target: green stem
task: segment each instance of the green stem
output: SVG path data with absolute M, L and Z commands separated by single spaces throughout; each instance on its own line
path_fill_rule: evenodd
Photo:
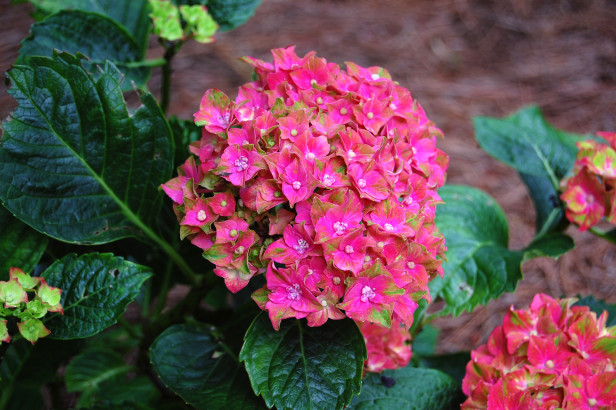
M 150 68 L 163 66 L 167 64 L 167 60 L 164 58 L 155 58 L 157 59 L 153 59 L 138 61 L 130 62 L 122 64 L 123 66 L 127 68 L 131 68 L 150 67 Z
M 611 243 L 616 244 L 616 235 L 612 234 L 610 233 L 612 232 L 606 232 L 601 230 L 594 227 L 590 227 L 592 228 L 589 228 L 589 231 L 595 235 L 604 239 Z
M 161 288 L 159 292 L 159 296 L 155 306 L 152 314 L 153 320 L 157 319 L 162 311 L 166 303 L 167 299 L 167 294 L 170 286 L 171 270 L 172 264 L 170 259 L 167 264 Z
M 172 60 L 183 44 L 185 42 L 181 40 L 176 42 L 170 42 L 165 45 L 166 50 L 163 57 L 165 63 L 162 67 L 162 74 L 161 97 L 161 106 L 162 112 L 166 114 L 169 105 L 170 97 L 171 80 L 172 68 Z

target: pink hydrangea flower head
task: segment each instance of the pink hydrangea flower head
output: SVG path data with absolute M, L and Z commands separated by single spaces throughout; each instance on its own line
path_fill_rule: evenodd
M 492 409 L 561 408 L 570 409 L 611 408 L 616 402 L 616 383 L 614 379 L 614 363 L 616 359 L 616 338 L 611 330 L 605 327 L 607 316 L 606 312 L 599 318 L 585 306 L 572 306 L 575 299 L 557 300 L 540 293 L 534 299 L 529 309 L 519 310 L 511 309 L 506 315 L 503 326 L 497 327 L 490 336 L 488 343 L 471 352 L 471 360 L 468 364 L 463 382 L 463 391 L 468 397 L 461 407 L 465 409 L 487 408 Z
M 255 70 L 255 80 L 240 87 L 235 100 L 216 89 L 205 92 L 194 121 L 204 129 L 201 140 L 190 144 L 191 157 L 178 170 L 178 176 L 161 187 L 174 203 L 174 210 L 180 222 L 180 236 L 204 250 L 203 256 L 216 266 L 214 271 L 233 293 L 247 286 L 254 276 L 265 274 L 266 285 L 253 294 L 253 300 L 268 314 L 276 330 L 284 318 L 306 318 L 310 326 L 319 326 L 329 320 L 355 319 L 367 340 L 369 354 L 366 371 L 379 371 L 406 365 L 410 358 L 409 331 L 419 299 L 430 300 L 428 284 L 437 274 L 442 275 L 441 260 L 446 244 L 434 224 L 435 207 L 441 201 L 436 191 L 444 182 L 448 159 L 436 146 L 436 139 L 442 135 L 408 91 L 393 81 L 387 71 L 379 67 L 364 68 L 348 62 L 345 70 L 311 52 L 301 57 L 293 47 L 272 50 L 273 63 L 249 57 L 242 59 Z

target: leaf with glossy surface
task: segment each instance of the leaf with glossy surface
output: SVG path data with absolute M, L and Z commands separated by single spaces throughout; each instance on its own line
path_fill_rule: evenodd
M 198 409 L 223 409 L 234 408 L 249 409 L 264 408 L 263 402 L 251 392 L 246 373 L 235 357 L 218 343 L 207 329 L 196 325 L 189 324 L 173 325 L 166 330 L 155 340 L 150 349 L 152 364 L 161 381 L 188 403 Z
M 144 56 L 143 51 L 126 28 L 112 19 L 101 14 L 77 10 L 64 10 L 37 23 L 32 26 L 30 36 L 23 40 L 16 64 L 29 64 L 31 58 L 35 56 L 44 56 L 51 57 L 55 50 L 86 55 L 89 59 L 82 64 L 89 72 L 96 72 L 96 65 L 104 65 L 106 60 L 113 62 L 128 79 L 122 83 L 123 90 L 127 91 L 132 90 L 131 80 L 140 87 L 146 84 L 150 74 L 149 67 L 139 65 Z
M 149 268 L 128 261 L 110 254 L 91 253 L 79 256 L 70 254 L 55 262 L 41 275 L 52 286 L 62 289 L 62 297 L 63 315 L 56 314 L 45 321 L 45 325 L 51 332 L 50 337 L 56 339 L 69 339 L 89 337 L 114 324 L 125 310 L 128 304 L 136 298 L 140 291 L 143 282 L 151 276 Z
M 296 320 L 284 320 L 279 331 L 275 331 L 267 315 L 260 314 L 247 331 L 240 358 L 245 364 L 254 392 L 262 395 L 268 407 L 320 409 L 343 408 L 360 389 L 363 365 L 367 355 L 363 336 L 353 321 L 349 319 L 330 321 L 319 327 L 308 327 L 304 321 Z
M 457 315 L 466 309 L 470 311 L 479 304 L 484 304 L 506 291 L 512 291 L 521 276 L 520 265 L 523 257 L 522 253 L 510 251 L 508 247 L 508 226 L 505 215 L 500 207 L 489 195 L 472 187 L 446 185 L 438 191 L 445 203 L 437 207 L 436 223 L 445 238 L 448 249 L 446 254 L 447 260 L 443 262 L 444 278 L 436 278 L 430 285 L 432 295 L 443 297 L 447 304 L 441 313 Z
M 557 130 L 546 121 L 538 107 L 532 106 L 522 109 L 507 118 L 501 119 L 486 117 L 474 117 L 475 137 L 483 149 L 494 157 L 518 170 L 523 181 L 526 184 L 536 209 L 536 227 L 538 235 L 565 228 L 564 216 L 558 193 L 560 182 L 572 169 L 577 153 L 576 142 L 582 140 L 582 136 Z
M 570 237 L 561 233 L 549 233 L 536 238 L 523 250 L 515 251 L 508 249 L 508 224 L 504 213 L 498 204 L 488 194 L 473 187 L 446 185 L 438 191 L 445 204 L 437 206 L 436 223 L 445 238 L 448 249 L 446 254 L 447 260 L 443 262 L 444 278 L 439 277 L 430 283 L 431 295 L 442 297 L 448 305 L 439 313 L 457 315 L 466 310 L 470 311 L 479 304 L 484 304 L 506 292 L 512 292 L 522 275 L 521 263 L 535 257 L 547 256 L 555 258 L 572 249 L 574 244 Z
M 362 383 L 362 389 L 360 394 L 354 398 L 348 409 L 393 410 L 403 409 L 408 410 L 438 409 L 442 410 L 459 408 L 462 397 L 460 386 L 449 376 L 437 370 L 411 367 L 407 367 L 394 370 L 385 370 L 382 374 L 368 373 Z
M 50 236 L 64 241 L 85 244 L 100 244 L 131 236 L 142 237 L 155 223 L 162 201 L 159 185 L 170 178 L 173 164 L 173 139 L 166 119 L 150 93 L 141 94 L 142 105 L 130 114 L 120 90 L 121 75 L 110 62 L 101 68 L 97 80 L 88 74 L 80 58 L 62 52 L 52 58 L 34 57 L 30 59 L 31 66 L 16 66 L 7 74 L 14 85 L 9 90 L 19 104 L 11 119 L 3 124 L 4 132 L 0 147 L 0 198 L 8 210 L 25 223 Z
M 31 274 L 47 247 L 48 239 L 44 236 L 32 229 L 15 218 L 4 207 L 0 206 L 0 280 L 5 281 L 9 279 L 9 267 L 19 267 L 25 272 Z
M 147 45 L 147 39 L 150 27 L 149 15 L 149 6 L 147 0 L 29 0 L 35 7 L 46 14 L 52 14 L 67 9 L 94 12 L 107 16 L 113 19 L 124 26 L 132 35 L 144 53 Z

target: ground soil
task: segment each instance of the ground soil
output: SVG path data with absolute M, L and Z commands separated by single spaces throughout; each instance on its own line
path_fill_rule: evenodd
M 352 61 L 364 66 L 380 65 L 388 69 L 393 78 L 409 89 L 446 136 L 438 145 L 451 156 L 448 183 L 471 185 L 485 190 L 497 199 L 506 212 L 510 226 L 510 246 L 515 249 L 523 248 L 532 238 L 534 216 L 531 202 L 515 172 L 492 159 L 479 148 L 473 137 L 472 118 L 477 115 L 504 116 L 527 104 L 539 104 L 550 123 L 571 132 L 592 133 L 598 130 L 616 130 L 616 0 L 304 0 L 300 1 L 264 0 L 253 18 L 237 30 L 219 34 L 214 45 L 187 44 L 176 58 L 170 112 L 189 119 L 196 110 L 205 89 L 216 87 L 234 96 L 236 88 L 250 78 L 250 68 L 236 59 L 247 55 L 270 60 L 269 50 L 294 44 L 302 55 L 311 49 L 332 62 Z M 509 306 L 526 307 L 535 293 L 544 292 L 554 296 L 590 294 L 616 304 L 616 247 L 585 233 L 581 234 L 570 228 L 569 232 L 575 239 L 577 248 L 558 260 L 538 259 L 523 264 L 524 278 L 514 292 L 460 317 L 439 319 L 436 324 L 442 331 L 438 350 L 448 352 L 477 347 L 500 322 Z M 0 71 L 5 72 L 15 60 L 21 39 L 27 35 L 31 22 L 28 5 L 8 6 L 9 0 L 0 0 Z M 0 117 L 5 118 L 16 106 L 3 83 L 0 87 Z M 160 70 L 154 70 L 150 88 L 158 94 L 161 75 Z M 163 51 L 153 41 L 149 53 L 153 57 L 160 56 Z

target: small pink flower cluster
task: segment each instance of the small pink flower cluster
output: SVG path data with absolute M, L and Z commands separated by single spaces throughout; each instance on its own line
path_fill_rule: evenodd
M 435 146 L 436 136 L 443 136 L 406 89 L 393 82 L 385 70 L 378 67 L 363 68 L 348 62 L 346 72 L 312 52 L 301 58 L 290 48 L 272 50 L 274 64 L 247 57 L 243 59 L 255 69 L 257 80 L 241 86 L 235 102 L 218 90 L 207 90 L 195 115 L 196 124 L 204 126 L 202 140 L 190 145 L 192 155 L 179 170 L 180 175 L 162 186 L 175 203 L 175 210 L 181 225 L 181 237 L 190 239 L 216 267 L 214 271 L 233 293 L 245 287 L 254 275 L 265 273 L 266 285 L 252 295 L 259 306 L 268 312 L 275 330 L 286 317 L 307 318 L 309 326 L 320 326 L 329 319 L 351 318 L 358 322 L 368 342 L 370 357 L 366 369 L 374 371 L 406 365 L 410 357 L 409 330 L 419 298 L 430 299 L 428 282 L 442 272 L 438 258 L 445 250 L 443 238 L 434 225 L 435 205 L 441 201 L 435 190 L 443 184 L 449 158 Z
M 566 215 L 569 221 L 578 225 L 580 230 L 584 231 L 600 222 L 604 216 L 611 224 L 616 224 L 616 132 L 600 132 L 596 134 L 607 140 L 610 145 L 602 144 L 596 141 L 590 140 L 577 143 L 579 150 L 574 167 L 574 176 L 566 181 L 566 190 L 561 197 L 567 204 Z
M 574 409 L 613 409 L 616 405 L 616 372 L 614 368 L 616 357 L 616 327 L 606 328 L 607 311 L 599 317 L 586 306 L 572 306 L 576 299 L 556 300 L 544 294 L 537 294 L 527 310 L 516 310 L 512 307 L 505 317 L 503 325 L 494 330 L 487 343 L 471 353 L 472 360 L 468 363 L 462 391 L 469 397 L 462 405 L 463 409 Z

